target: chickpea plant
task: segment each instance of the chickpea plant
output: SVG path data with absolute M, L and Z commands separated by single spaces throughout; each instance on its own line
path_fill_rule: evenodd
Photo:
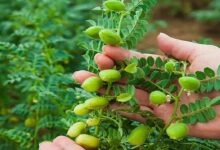
M 98 17 L 97 22 L 89 20 L 91 26 L 85 32 L 91 39 L 90 43 L 84 45 L 88 50 L 85 57 L 89 65 L 88 69 L 98 74 L 85 80 L 81 86 L 86 91 L 82 92 L 81 97 L 88 95 L 85 101 L 81 99 L 78 104 L 74 106 L 73 112 L 77 115 L 79 121 L 70 126 L 67 135 L 75 140 L 76 143 L 87 149 L 98 149 L 102 150 L 107 149 L 113 150 L 144 149 L 179 149 L 180 144 L 187 149 L 195 146 L 202 147 L 202 144 L 189 144 L 189 139 L 185 138 L 188 133 L 188 125 L 192 125 L 201 122 L 208 122 L 216 117 L 216 110 L 212 107 L 220 104 L 220 97 L 211 98 L 205 97 L 188 104 L 180 104 L 180 98 L 185 93 L 189 96 L 193 93 L 217 91 L 220 90 L 220 66 L 217 72 L 205 67 L 204 72 L 199 71 L 194 74 L 187 74 L 186 70 L 189 63 L 184 61 L 180 61 L 172 59 L 163 60 L 160 58 L 133 58 L 116 63 L 117 65 L 111 69 L 99 71 L 92 61 L 94 55 L 102 50 L 103 45 L 121 46 L 127 48 L 133 48 L 138 41 L 145 33 L 147 25 L 146 26 L 145 16 L 150 9 L 155 4 L 155 0 L 130 0 L 132 1 L 106 0 L 102 6 L 94 9 L 94 10 L 102 13 L 102 17 Z M 168 103 L 174 104 L 174 108 L 173 112 L 166 124 L 149 111 L 145 110 L 141 110 L 135 97 L 135 87 L 141 88 L 150 93 L 148 98 L 151 104 L 157 106 Z M 122 117 L 127 113 L 133 113 L 140 116 L 138 117 L 147 119 L 141 123 Z M 128 82 L 124 86 L 117 84 L 122 78 L 126 78 Z M 114 107 L 117 102 L 118 107 Z

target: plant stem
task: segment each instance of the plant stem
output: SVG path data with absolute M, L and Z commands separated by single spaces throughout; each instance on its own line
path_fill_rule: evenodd
M 112 82 L 108 82 L 107 89 L 105 95 L 109 95 L 110 93 L 111 88 L 112 86 Z
M 151 69 L 158 70 L 159 71 L 166 72 L 165 69 L 160 68 L 156 68 L 152 67 Z M 182 75 L 182 72 L 180 71 L 173 71 L 174 74 L 177 74 Z
M 107 116 L 103 116 L 103 114 L 100 118 L 106 119 L 111 121 L 115 123 L 118 127 L 121 127 L 119 123 L 115 120 Z
M 216 76 L 211 78 L 200 80 L 200 82 L 205 82 L 218 79 L 219 77 L 220 79 L 220 75 Z
M 182 96 L 184 90 L 183 89 L 182 87 L 178 95 L 179 96 L 177 96 L 173 99 L 175 100 L 174 109 L 172 114 L 168 122 L 165 126 L 161 131 L 157 139 L 156 144 L 160 142 L 159 141 L 161 137 L 164 133 L 166 130 L 170 125 L 177 117 L 177 110 L 179 106 L 180 97 Z
M 174 99 L 176 98 L 174 95 L 165 89 L 164 89 L 158 85 L 153 82 L 154 81 L 148 80 L 150 83 L 154 85 L 159 89 L 169 95 Z
M 97 135 L 98 137 L 99 127 L 100 126 L 96 126 L 95 129 L 95 135 Z
M 177 98 L 175 101 L 175 105 L 174 110 L 168 122 L 165 126 L 160 132 L 156 142 L 155 144 L 159 143 L 160 139 L 166 130 L 174 120 L 176 116 L 176 112 L 178 107 L 179 100 Z
M 121 15 L 119 22 L 118 29 L 117 30 L 117 34 L 120 35 L 121 30 L 122 22 L 124 18 L 125 14 L 124 13 L 122 14 Z
M 211 106 L 207 107 L 206 107 L 199 110 L 187 113 L 180 116 L 176 116 L 175 120 L 177 120 L 181 119 L 185 117 L 191 116 L 198 113 L 202 112 L 211 108 Z
M 179 102 L 182 95 L 184 91 L 184 90 L 182 87 L 177 96 L 172 96 L 171 94 L 171 97 L 173 97 L 175 101 L 174 108 L 173 112 L 168 122 L 165 126 L 161 131 L 159 135 L 155 144 L 154 145 L 159 143 L 160 139 L 166 130 L 170 125 L 173 121 L 177 119 L 177 110 L 179 106 Z M 183 71 L 182 76 L 186 76 L 187 63 L 185 62 L 183 62 Z M 164 89 L 152 82 L 152 83 L 162 90 L 165 92 L 166 92 L 166 90 L 164 91 Z
M 186 76 L 186 72 L 188 63 L 184 61 L 182 62 L 183 64 L 183 69 L 182 76 Z

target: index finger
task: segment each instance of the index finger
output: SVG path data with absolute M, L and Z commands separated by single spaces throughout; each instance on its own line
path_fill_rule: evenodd
M 39 144 L 39 150 L 62 150 L 62 148 L 51 142 L 47 141 L 45 142 L 43 142 Z
M 118 47 L 107 45 L 103 48 L 103 53 L 102 55 L 98 54 L 97 55 L 95 58 L 95 60 L 100 69 L 109 69 L 115 66 L 114 62 L 117 61 L 122 61 L 126 59 L 130 59 L 134 57 L 139 58 L 137 59 L 144 58 L 152 57 L 155 58 L 159 57 L 163 60 L 167 58 L 164 56 L 152 54 L 145 54 L 137 52 L 124 49 L 125 48 Z M 112 63 L 107 63 L 107 62 L 111 62 Z
M 160 57 L 161 59 L 165 59 L 167 57 L 163 56 L 154 54 L 144 54 L 139 52 L 123 49 L 125 48 L 110 46 L 111 45 L 106 45 L 108 46 L 105 46 L 103 50 L 103 54 L 104 54 L 109 57 L 116 61 L 122 61 L 126 59 L 130 59 L 134 57 L 139 58 L 146 58 L 151 57 L 155 58 Z
M 64 136 L 61 136 L 57 137 L 57 138 L 53 140 L 53 143 L 57 145 L 63 149 L 66 150 L 85 150 L 85 149 L 78 145 L 72 140 Z

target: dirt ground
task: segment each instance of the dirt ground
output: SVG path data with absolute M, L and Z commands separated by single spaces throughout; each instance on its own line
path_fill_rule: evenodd
M 153 49 L 157 49 L 157 44 L 156 39 L 157 35 L 161 32 L 163 32 L 173 37 L 184 40 L 191 41 L 197 41 L 203 38 L 209 38 L 213 40 L 213 44 L 220 44 L 220 32 L 216 32 L 217 28 L 213 26 L 214 27 L 210 27 L 211 25 L 207 23 L 200 23 L 196 21 L 191 19 L 187 19 L 167 18 L 160 18 L 158 19 L 162 19 L 166 21 L 168 25 L 168 27 L 163 29 L 158 29 L 156 32 L 150 33 L 139 43 L 138 48 L 140 50 Z M 159 53 L 161 52 L 156 52 Z

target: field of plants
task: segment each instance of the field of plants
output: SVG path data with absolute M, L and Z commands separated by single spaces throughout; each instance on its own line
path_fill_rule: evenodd
M 197 1 L 187 0 L 70 0 L 0 0 L 0 146 L 0 150 L 39 150 L 39 144 L 45 141 L 52 141 L 63 134 L 82 148 L 58 148 L 57 150 L 200 150 L 220 150 L 220 63 L 210 67 L 210 62 L 200 64 L 208 65 L 199 70 L 189 71 L 192 60 L 183 59 L 164 54 L 159 48 L 157 42 L 157 37 L 160 32 L 164 32 L 171 36 L 196 43 L 214 45 L 204 53 L 204 62 L 220 44 L 220 0 L 201 0 Z M 197 133 L 206 133 L 203 129 L 209 131 L 206 135 Z M 192 130 L 201 127 L 198 131 L 192 132 Z M 56 150 L 50 148 L 40 150 Z M 126 49 L 132 50 L 129 54 Z M 155 57 L 158 53 L 161 57 Z M 84 69 L 84 73 L 78 71 Z M 144 55 L 138 53 L 149 53 Z

